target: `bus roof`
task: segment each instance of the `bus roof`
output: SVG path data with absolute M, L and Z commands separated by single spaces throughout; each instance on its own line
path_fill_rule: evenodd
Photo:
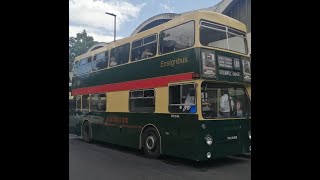
M 198 11 L 194 11 L 183 14 L 167 22 L 160 25 L 139 33 L 132 36 L 121 39 L 114 42 L 107 43 L 104 47 L 91 51 L 76 57 L 74 61 L 78 61 L 84 58 L 86 58 L 101 52 L 103 52 L 127 43 L 131 43 L 131 42 L 147 36 L 150 35 L 161 32 L 162 31 L 183 23 L 193 20 L 198 20 L 203 19 L 215 22 L 221 24 L 246 32 L 246 25 L 241 22 L 237 20 L 222 14 L 211 11 L 203 10 L 196 10 Z

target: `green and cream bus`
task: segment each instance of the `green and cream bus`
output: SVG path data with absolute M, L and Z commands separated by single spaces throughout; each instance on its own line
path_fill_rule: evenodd
M 162 155 L 167 155 L 199 161 L 214 159 L 225 156 L 246 153 L 251 151 L 251 125 L 250 99 L 246 89 L 251 83 L 250 62 L 246 39 L 246 27 L 243 23 L 221 14 L 208 11 L 194 11 L 175 18 L 165 23 L 126 38 L 122 39 L 76 57 L 74 65 L 72 83 L 72 91 L 73 101 L 70 112 L 70 132 L 83 137 L 84 141 L 89 142 L 95 140 L 144 150 L 147 156 L 156 158 Z

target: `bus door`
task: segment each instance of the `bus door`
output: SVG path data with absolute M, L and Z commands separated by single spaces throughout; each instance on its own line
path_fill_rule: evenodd
M 188 154 L 191 153 L 192 149 L 191 147 L 194 142 L 196 129 L 195 126 L 197 122 L 196 93 L 196 83 L 186 83 L 184 84 L 169 85 L 169 111 L 171 114 L 170 121 L 168 125 L 168 131 L 170 138 L 167 138 L 167 142 L 169 147 L 174 147 L 179 146 L 179 148 L 175 148 L 170 151 L 181 154 L 182 153 Z M 182 148 L 186 150 L 184 152 L 178 151 Z

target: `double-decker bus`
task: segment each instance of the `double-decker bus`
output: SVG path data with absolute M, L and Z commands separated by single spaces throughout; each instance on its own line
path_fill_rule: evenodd
M 156 158 L 162 155 L 167 155 L 199 161 L 214 159 L 230 155 L 246 153 L 251 151 L 250 100 L 246 88 L 251 83 L 250 64 L 246 39 L 246 27 L 243 23 L 221 14 L 208 11 L 195 11 L 182 15 L 162 24 L 126 38 L 122 39 L 76 57 L 73 70 L 72 89 L 73 103 L 70 112 L 70 132 L 83 137 L 84 141 L 89 142 L 95 140 L 143 150 L 148 157 Z

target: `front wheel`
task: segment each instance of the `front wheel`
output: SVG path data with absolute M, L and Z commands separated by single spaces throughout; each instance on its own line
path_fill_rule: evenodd
M 144 147 L 144 151 L 147 156 L 151 158 L 158 158 L 160 155 L 160 143 L 159 136 L 155 129 L 153 128 L 149 128 L 143 132 L 143 139 Z
M 90 143 L 92 141 L 91 134 L 91 127 L 89 122 L 87 121 L 83 124 L 82 129 L 82 135 L 85 142 Z

